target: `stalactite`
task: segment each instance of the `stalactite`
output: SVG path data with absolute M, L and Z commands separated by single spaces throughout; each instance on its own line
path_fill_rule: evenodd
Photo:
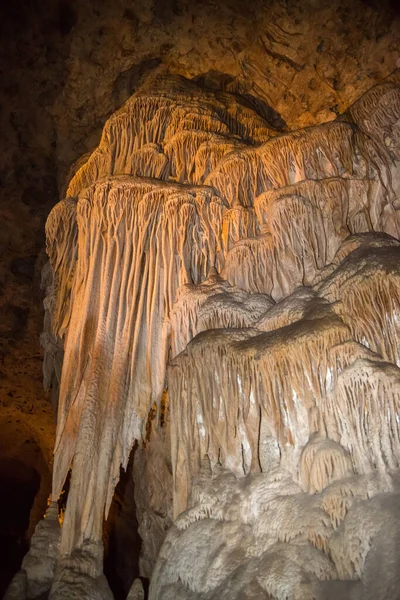
M 272 207 L 283 197 L 297 196 L 306 199 L 322 221 L 322 225 L 318 227 L 314 226 L 314 230 L 318 231 L 318 235 L 324 237 L 328 252 L 325 264 L 332 261 L 341 242 L 349 235 L 373 230 L 382 226 L 382 212 L 385 206 L 383 194 L 376 191 L 376 185 L 372 180 L 335 177 L 318 180 L 307 180 L 275 190 L 265 192 L 256 198 L 254 204 L 258 218 L 264 226 L 268 228 Z M 313 214 L 310 209 L 310 219 Z
M 204 282 L 198 285 L 188 283 L 178 290 L 174 306 L 170 316 L 171 328 L 171 349 L 173 358 L 185 349 L 187 345 L 198 333 L 211 329 L 237 328 L 252 327 L 257 320 L 275 304 L 267 295 L 256 294 L 250 295 L 239 288 L 231 287 L 213 268 Z
M 378 247 L 373 248 L 362 245 L 346 257 L 328 279 L 317 286 L 320 294 L 334 304 L 334 309 L 349 326 L 355 339 L 380 354 L 384 358 L 399 365 L 400 359 L 398 352 L 400 333 L 399 327 L 400 299 L 399 261 L 400 253 L 399 245 L 392 241 L 383 239 Z
M 126 465 L 134 439 L 140 439 L 149 409 L 154 401 L 160 398 L 164 385 L 165 359 L 166 348 L 164 320 L 173 302 L 178 286 L 192 281 L 199 282 L 209 268 L 208 256 L 216 255 L 215 240 L 211 228 L 205 234 L 203 223 L 210 223 L 214 217 L 212 190 L 158 184 L 153 180 L 139 180 L 122 177 L 104 180 L 82 192 L 78 200 L 79 254 L 75 277 L 80 283 L 75 292 L 74 307 L 66 340 L 64 369 L 60 396 L 53 493 L 58 496 L 70 464 L 74 460 L 71 496 L 76 515 L 67 511 L 65 523 L 72 535 L 63 537 L 63 551 L 69 550 L 78 543 L 72 523 L 80 522 L 79 536 L 99 537 L 103 507 L 107 512 L 121 464 Z M 93 510 L 94 500 L 88 494 L 86 508 L 82 509 L 77 498 L 92 477 L 97 477 L 90 488 L 96 497 L 97 516 L 92 520 L 85 515 Z M 117 372 L 121 374 L 110 380 L 108 372 Z M 122 265 L 117 274 L 114 269 L 115 264 Z M 85 463 L 76 465 L 81 456 Z M 200 215 L 209 215 L 203 221 Z M 95 475 L 100 468 L 102 475 Z
M 342 447 L 331 439 L 322 437 L 314 434 L 303 448 L 300 460 L 300 477 L 303 487 L 311 493 L 319 492 L 326 488 L 329 484 L 336 480 L 344 479 L 352 474 L 352 466 L 350 456 Z
M 239 287 L 250 293 L 263 293 L 273 296 L 275 281 L 275 267 L 273 243 L 271 234 L 267 234 L 254 238 L 248 238 L 236 243 L 228 252 L 222 273 L 224 277 L 229 281 L 231 285 Z M 278 289 L 278 297 L 281 297 L 281 291 Z
M 398 420 L 400 405 L 400 370 L 392 364 L 386 363 L 381 360 L 358 359 L 340 374 L 335 392 L 334 403 L 335 422 L 332 426 L 332 436 L 336 434 L 342 446 L 349 452 L 356 472 L 363 474 L 376 469 L 383 471 L 396 468 L 400 465 L 400 430 Z M 331 430 L 328 423 L 328 435 Z
M 279 330 L 263 334 L 251 329 L 216 330 L 198 335 L 182 354 L 173 361 L 169 377 L 171 389 L 172 456 L 174 468 L 176 515 L 185 508 L 192 475 L 197 469 L 202 456 L 207 452 L 213 461 L 219 459 L 234 472 L 243 474 L 259 469 L 257 451 L 260 410 L 268 422 L 272 435 L 278 442 L 283 454 L 281 461 L 296 464 L 294 457 L 306 443 L 314 425 L 310 423 L 308 413 L 314 409 L 319 410 L 323 398 L 330 385 L 330 368 L 326 360 L 328 348 L 349 339 L 349 330 L 331 314 L 327 314 L 313 320 L 302 320 Z M 215 376 L 203 377 L 211 368 Z
M 255 238 L 260 231 L 258 222 L 255 215 L 254 209 L 248 208 L 244 208 L 239 202 L 234 204 L 231 208 L 224 213 L 221 236 L 224 255 L 226 255 L 235 243 L 239 242 L 244 239 Z
M 55 303 L 51 310 L 51 320 L 53 333 L 62 338 L 68 329 L 70 321 L 72 305 L 71 296 L 73 286 L 78 255 L 77 241 L 78 231 L 76 219 L 77 204 L 74 198 L 67 198 L 58 204 L 51 212 L 46 223 L 46 249 L 54 276 L 53 286 Z
M 346 122 L 334 122 L 312 128 L 308 128 L 273 138 L 256 149 L 243 150 L 232 155 L 226 156 L 204 182 L 212 186 L 231 204 L 239 198 L 245 206 L 253 206 L 255 198 L 262 192 L 291 185 L 307 179 L 321 179 L 335 177 L 367 177 L 367 162 L 361 157 L 355 128 Z
M 161 179 L 161 180 L 168 179 L 170 167 L 167 156 L 162 151 L 161 147 L 157 144 L 148 143 L 139 149 L 133 151 L 131 155 L 131 163 L 129 164 L 123 169 L 121 174 L 125 173 L 129 175 L 147 177 Z
M 46 391 L 52 391 L 52 401 L 55 412 L 57 412 L 58 400 L 64 352 L 63 349 L 63 341 L 58 335 L 53 332 L 53 317 L 57 303 L 57 293 L 54 280 L 53 270 L 49 261 L 43 268 L 42 273 L 41 287 L 45 292 L 44 307 L 45 311 L 43 327 L 43 331 L 40 337 L 40 342 L 44 351 L 43 364 L 43 384 Z M 69 289 L 67 293 L 66 303 L 70 304 Z
M 394 83 L 383 83 L 372 88 L 351 106 L 348 112 L 350 118 L 357 124 L 359 128 L 370 136 L 378 143 L 383 152 L 390 152 L 393 158 L 399 158 L 400 124 L 400 90 Z
M 202 184 L 208 175 L 215 167 L 224 155 L 234 151 L 244 146 L 240 139 L 236 139 L 232 136 L 218 134 L 193 128 L 188 127 L 189 128 L 179 131 L 166 142 L 165 147 L 165 152 L 168 157 L 172 176 L 178 181 L 183 183 L 187 182 L 193 184 Z
M 244 235 L 229 247 L 223 273 L 232 285 L 237 285 L 252 293 L 256 292 L 269 293 L 276 301 L 292 293 L 297 286 L 317 284 L 329 274 L 350 249 L 349 240 L 353 240 L 353 249 L 361 241 L 360 234 L 371 232 L 371 236 L 364 239 L 374 245 L 373 231 L 376 227 L 390 234 L 398 229 L 392 217 L 387 221 L 385 210 L 390 204 L 385 204 L 384 196 L 376 191 L 376 184 L 366 180 L 358 180 L 329 178 L 321 181 L 305 181 L 298 184 L 266 192 L 256 198 L 255 209 L 261 225 L 262 235 L 255 230 L 253 234 Z M 354 236 L 347 237 L 354 231 Z
M 166 179 L 170 172 L 182 183 L 200 183 L 209 167 L 202 170 L 203 158 L 196 162 L 195 155 L 200 143 L 207 141 L 212 144 L 212 151 L 217 153 L 216 157 L 211 159 L 210 168 L 215 165 L 215 160 L 239 146 L 241 140 L 251 144 L 265 141 L 278 132 L 242 100 L 233 94 L 221 93 L 217 96 L 177 76 L 159 76 L 137 92 L 106 124 L 99 146 L 75 175 L 69 186 L 68 196 L 76 196 L 83 189 L 105 176 L 128 174 Z

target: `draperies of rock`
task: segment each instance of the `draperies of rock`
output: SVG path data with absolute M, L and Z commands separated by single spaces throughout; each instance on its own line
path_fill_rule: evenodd
M 335 122 L 283 134 L 273 128 L 240 96 L 207 91 L 181 77 L 160 78 L 144 87 L 106 124 L 100 145 L 69 184 L 68 197 L 52 211 L 47 224 L 48 250 L 53 276 L 48 303 L 52 335 L 63 339 L 65 353 L 61 380 L 52 498 L 57 499 L 71 464 L 72 478 L 61 538 L 61 558 L 54 591 L 61 589 L 80 555 L 95 556 L 84 573 L 97 580 L 101 573 L 101 529 L 122 464 L 125 468 L 134 440 L 151 440 L 137 456 L 136 477 L 149 478 L 159 464 L 165 468 L 170 451 L 175 522 L 160 553 L 151 588 L 151 599 L 182 598 L 210 599 L 231 593 L 230 598 L 324 598 L 329 581 L 346 595 L 352 586 L 339 580 L 351 577 L 364 587 L 368 552 L 389 510 L 378 494 L 397 489 L 391 471 L 399 467 L 399 359 L 398 355 L 399 281 L 398 156 L 400 89 L 393 84 L 375 87 Z M 357 507 L 360 500 L 373 515 L 384 506 L 365 545 L 346 554 L 342 546 L 365 526 Z M 172 508 L 155 494 L 148 510 L 138 501 L 143 519 L 161 513 L 149 526 L 161 542 L 163 524 L 169 523 Z M 158 444 L 156 428 L 148 428 L 148 415 L 169 388 L 170 420 Z M 150 575 L 156 552 L 147 538 L 144 570 Z M 225 584 L 235 572 L 235 583 Z
M 64 521 L 73 538 L 61 549 L 68 550 L 84 539 L 99 536 L 104 508 L 107 512 L 121 464 L 125 467 L 134 441 L 142 437 L 148 411 L 163 391 L 167 348 L 165 320 L 179 285 L 192 281 L 199 282 L 209 268 L 209 256 L 216 256 L 215 217 L 221 215 L 222 204 L 209 188 L 192 188 L 121 176 L 96 183 L 80 195 L 77 207 L 78 241 L 79 254 L 74 276 L 73 309 L 66 340 L 55 455 L 54 494 L 59 495 L 72 459 L 74 463 L 69 503 L 76 507 L 78 514 L 74 515 L 68 510 Z M 99 512 L 92 522 L 87 516 L 93 509 L 96 505 Z M 83 493 L 86 489 L 86 509 L 77 500 Z M 69 523 L 82 522 L 78 530 Z M 116 372 L 116 377 L 110 378 L 110 372 Z
M 75 196 L 83 189 L 103 176 L 126 174 L 165 179 L 172 178 L 183 183 L 201 183 L 222 156 L 238 147 L 265 141 L 278 132 L 259 115 L 243 97 L 223 92 L 208 92 L 192 82 L 177 76 L 159 76 L 148 83 L 123 106 L 107 123 L 104 129 L 100 145 L 76 174 L 69 186 L 68 195 Z
M 253 310 L 254 321 L 244 329 L 239 325 L 234 329 L 209 327 L 210 331 L 198 335 L 172 363 L 168 377 L 171 399 L 172 454 L 175 473 L 175 516 L 186 508 L 193 476 L 199 469 L 202 457 L 207 453 L 213 464 L 219 462 L 239 476 L 262 470 L 264 443 L 260 433 L 277 442 L 280 463 L 296 479 L 300 476 L 299 455 L 311 436 L 317 433 L 339 444 L 356 473 L 365 473 L 374 468 L 398 468 L 400 458 L 398 413 L 399 409 L 399 371 L 395 364 L 398 343 L 397 324 L 400 308 L 398 280 L 400 249 L 398 245 L 368 250 L 362 247 L 349 255 L 317 290 L 299 290 L 257 318 Z M 336 460 L 327 451 L 319 468 L 329 469 Z M 190 313 L 185 308 L 184 319 L 195 335 Z M 220 315 L 229 314 L 229 303 L 225 303 Z M 196 317 L 201 316 L 201 309 L 194 303 Z M 343 460 L 339 449 L 338 460 Z

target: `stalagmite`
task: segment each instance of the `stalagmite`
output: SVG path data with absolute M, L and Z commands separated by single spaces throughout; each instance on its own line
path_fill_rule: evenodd
M 32 538 L 30 548 L 22 563 L 21 570 L 15 577 L 5 597 L 5 600 L 23 600 L 23 598 L 34 598 L 47 596 L 52 585 L 57 563 L 59 556 L 59 549 L 61 532 L 58 515 L 58 510 L 57 503 L 53 502 L 48 506 L 44 519 L 38 523 Z
M 129 593 L 127 597 L 127 600 L 144 600 L 145 596 L 144 593 L 143 586 L 140 579 L 136 579 L 133 583 Z
M 166 415 L 164 421 L 158 424 L 156 420 L 151 422 L 151 429 L 150 438 L 144 446 L 135 450 L 133 473 L 135 484 L 134 492 L 139 533 L 141 538 L 141 547 L 139 564 L 141 576 L 150 579 L 153 570 L 166 533 L 173 521 L 172 508 L 172 476 L 170 464 L 170 430 Z M 162 401 L 162 410 L 166 410 L 167 399 L 165 394 Z
M 149 600 L 183 599 L 188 600 L 325 600 L 329 597 L 361 598 L 373 570 L 371 557 L 386 544 L 381 533 L 386 519 L 398 525 L 399 516 L 394 507 L 399 490 L 400 444 L 400 279 L 399 212 L 400 90 L 394 83 L 374 87 L 336 121 L 286 133 L 276 130 L 240 95 L 211 91 L 179 76 L 159 76 L 148 82 L 106 123 L 100 144 L 69 183 L 67 198 L 52 209 L 46 227 L 49 262 L 43 280 L 47 291 L 44 342 L 46 385 L 53 385 L 63 360 L 58 409 L 52 499 L 57 501 L 70 467 L 73 471 L 50 600 L 112 597 L 102 572 L 102 527 L 122 468 L 126 468 L 132 447 L 136 443 L 134 471 L 137 512 L 143 543 L 140 576 L 151 578 Z M 381 571 L 381 589 L 393 589 L 394 574 Z M 136 581 L 128 597 L 143 597 L 142 584 Z

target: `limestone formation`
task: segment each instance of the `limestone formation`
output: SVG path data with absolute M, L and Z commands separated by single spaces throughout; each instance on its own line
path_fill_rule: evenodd
M 139 530 L 143 540 L 141 575 L 151 578 L 150 599 L 291 599 L 365 598 L 372 581 L 377 599 L 396 587 L 396 570 L 382 568 L 387 552 L 384 533 L 387 522 L 393 523 L 393 540 L 397 539 L 400 453 L 400 359 L 399 355 L 400 271 L 399 213 L 400 89 L 394 82 L 372 88 L 336 121 L 289 132 L 281 131 L 238 94 L 211 91 L 179 76 L 154 77 L 107 122 L 99 146 L 71 179 L 66 198 L 53 209 L 46 223 L 48 266 L 45 335 L 47 381 L 59 376 L 62 355 L 52 499 L 56 501 L 72 466 L 69 495 L 61 533 L 60 552 L 50 599 L 111 597 L 102 572 L 102 528 L 122 466 L 126 469 L 133 444 L 139 442 L 134 462 Z M 128 597 L 143 597 L 142 584 L 137 580 Z
M 144 593 L 143 586 L 140 579 L 135 579 L 135 581 L 134 581 L 127 597 L 127 600 L 144 600 Z
M 51 502 L 46 512 L 45 518 L 39 522 L 32 537 L 30 548 L 22 563 L 21 569 L 14 577 L 5 595 L 5 600 L 23 600 L 26 598 L 34 598 L 41 597 L 48 594 L 52 585 L 59 553 L 60 536 L 61 532 L 58 515 L 58 507 L 56 502 Z

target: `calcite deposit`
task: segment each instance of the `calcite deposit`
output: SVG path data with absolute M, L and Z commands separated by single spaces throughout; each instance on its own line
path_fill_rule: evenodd
M 52 495 L 53 503 L 61 495 L 68 473 L 72 471 L 60 540 L 48 556 L 55 579 L 46 582 L 52 600 L 71 598 L 106 599 L 113 597 L 102 572 L 102 531 L 119 477 L 136 445 L 133 469 L 139 529 L 142 538 L 141 575 L 151 580 L 149 600 L 273 599 L 278 600 L 395 599 L 399 575 L 391 555 L 399 540 L 400 456 L 400 200 L 400 87 L 390 81 L 370 89 L 335 121 L 289 131 L 266 118 L 244 95 L 214 90 L 179 76 L 158 75 L 149 79 L 105 125 L 99 146 L 71 178 L 66 196 L 49 214 L 46 229 L 49 264 L 46 268 L 45 381 L 52 386 L 58 408 Z M 128 598 L 144 598 L 142 584 L 136 578 Z M 25 589 L 33 589 L 27 569 Z M 42 528 L 33 537 L 40 542 Z

